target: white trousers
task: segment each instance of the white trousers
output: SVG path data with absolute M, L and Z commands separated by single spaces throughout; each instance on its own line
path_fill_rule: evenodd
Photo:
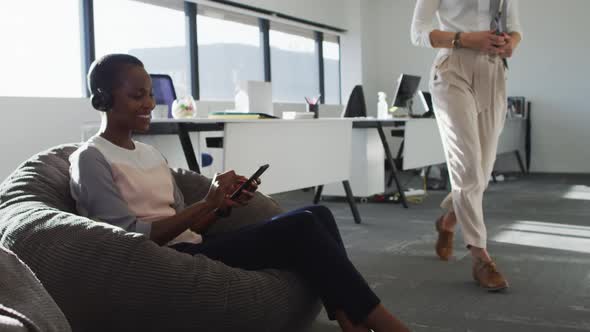
M 496 156 L 499 137 L 504 125 L 507 111 L 505 69 L 501 58 L 468 49 L 442 49 L 437 56 L 431 70 L 430 85 L 435 113 L 445 152 L 452 190 L 440 205 L 444 210 L 454 211 L 461 226 L 465 244 L 486 249 L 487 235 L 483 213 L 483 195 L 491 176 Z

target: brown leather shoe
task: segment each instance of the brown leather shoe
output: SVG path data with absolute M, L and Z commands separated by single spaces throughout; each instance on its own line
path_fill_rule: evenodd
M 438 238 L 436 243 L 435 248 L 437 254 L 441 260 L 448 261 L 452 255 L 453 251 L 453 239 L 454 233 L 450 231 L 442 230 L 442 223 L 443 217 L 441 216 L 435 223 L 438 234 Z
M 508 288 L 508 282 L 497 269 L 496 265 L 493 261 L 487 262 L 480 259 L 477 259 L 473 266 L 473 279 L 477 282 L 479 286 L 489 291 L 500 291 Z

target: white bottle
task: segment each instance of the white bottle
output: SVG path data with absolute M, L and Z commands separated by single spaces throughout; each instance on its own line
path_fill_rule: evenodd
M 378 92 L 378 111 L 377 118 L 380 119 L 387 119 L 388 117 L 388 106 L 386 100 L 387 95 L 383 92 Z
M 248 94 L 243 90 L 241 89 L 236 93 L 235 98 L 235 112 L 244 113 L 249 113 L 249 105 L 250 103 Z

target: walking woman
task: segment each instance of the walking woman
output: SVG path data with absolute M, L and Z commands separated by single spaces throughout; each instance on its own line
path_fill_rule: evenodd
M 413 45 L 440 49 L 431 70 L 430 85 L 436 117 L 443 144 L 452 187 L 452 191 L 443 201 L 441 205 L 445 212 L 436 222 L 437 237 L 436 253 L 443 260 L 448 260 L 452 255 L 454 226 L 458 222 L 462 229 L 464 240 L 474 259 L 472 272 L 474 280 L 482 287 L 493 292 L 509 287 L 507 280 L 498 270 L 487 250 L 487 236 L 482 207 L 484 192 L 491 176 L 495 160 L 499 136 L 503 128 L 507 110 L 506 83 L 507 59 L 511 57 L 521 40 L 522 33 L 519 20 L 516 0 L 418 0 L 415 8 L 411 31 Z M 437 29 L 433 22 L 436 16 L 439 24 Z

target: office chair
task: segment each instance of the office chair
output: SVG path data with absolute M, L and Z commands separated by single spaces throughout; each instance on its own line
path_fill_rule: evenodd
M 174 101 L 177 97 L 172 79 L 169 75 L 161 74 L 150 74 L 152 81 L 152 87 L 155 100 L 157 105 L 168 105 L 168 118 L 172 118 L 172 105 Z
M 362 85 L 356 85 L 352 91 L 345 110 L 343 117 L 349 118 L 354 117 L 366 117 L 367 115 L 366 104 L 363 90 Z
M 177 99 L 177 97 L 172 79 L 169 75 L 161 74 L 150 74 L 152 81 L 152 88 L 156 104 L 161 105 L 168 105 L 168 118 L 172 118 L 172 106 L 173 102 Z M 201 153 L 201 166 L 204 167 L 210 166 L 213 162 L 213 159 L 211 155 L 207 153 Z

